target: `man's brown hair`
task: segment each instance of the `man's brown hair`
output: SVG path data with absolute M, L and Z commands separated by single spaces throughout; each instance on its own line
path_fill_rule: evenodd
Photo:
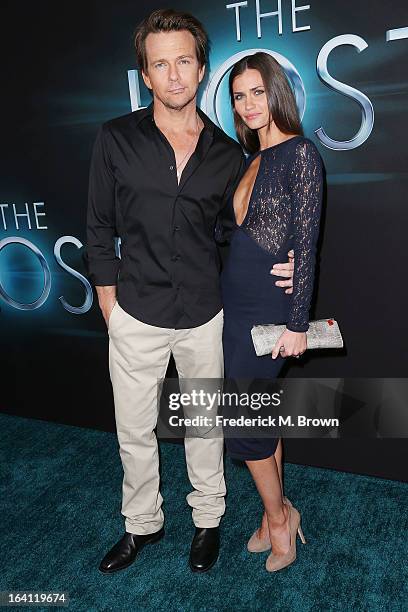
M 136 57 L 138 66 L 147 74 L 147 61 L 145 43 L 148 34 L 153 33 L 179 31 L 187 30 L 193 35 L 195 42 L 197 59 L 201 68 L 206 64 L 208 37 L 200 21 L 190 14 L 183 12 L 178 12 L 172 9 L 158 9 L 150 14 L 147 18 L 142 21 L 137 28 L 135 34 L 134 43 L 136 51 Z

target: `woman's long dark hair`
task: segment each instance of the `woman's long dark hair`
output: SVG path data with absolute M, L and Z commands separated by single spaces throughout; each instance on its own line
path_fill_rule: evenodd
M 294 94 L 284 71 L 278 62 L 270 54 L 263 52 L 258 52 L 243 58 L 234 65 L 229 78 L 229 89 L 234 118 L 234 123 L 238 139 L 247 152 L 254 153 L 258 151 L 260 147 L 257 131 L 248 127 L 235 110 L 234 106 L 233 85 L 234 79 L 248 69 L 256 69 L 261 75 L 266 94 L 270 117 L 275 123 L 279 130 L 287 134 L 302 135 L 302 129 Z

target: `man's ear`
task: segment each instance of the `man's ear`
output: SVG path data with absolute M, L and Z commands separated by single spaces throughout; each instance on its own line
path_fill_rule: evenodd
M 150 79 L 147 73 L 146 74 L 142 68 L 142 70 L 141 72 L 143 80 L 148 89 L 152 90 L 152 87 Z
M 201 83 L 204 77 L 205 71 L 205 65 L 203 65 L 199 70 L 199 83 Z

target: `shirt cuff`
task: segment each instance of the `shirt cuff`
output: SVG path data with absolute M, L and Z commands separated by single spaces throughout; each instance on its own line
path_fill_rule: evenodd
M 121 262 L 120 259 L 109 261 L 94 261 L 86 260 L 86 263 L 88 271 L 88 276 L 91 283 L 95 286 L 113 286 L 117 284 L 119 270 Z

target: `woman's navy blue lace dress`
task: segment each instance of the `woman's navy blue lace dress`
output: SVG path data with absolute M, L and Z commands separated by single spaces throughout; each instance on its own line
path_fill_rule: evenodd
M 225 377 L 231 379 L 246 379 L 250 378 L 269 379 L 277 377 L 285 360 L 279 356 L 274 361 L 269 354 L 260 358 L 256 356 L 250 332 L 253 325 L 270 323 L 285 324 L 291 331 L 307 331 L 314 276 L 316 245 L 318 235 L 322 195 L 322 162 L 319 152 L 312 141 L 302 136 L 295 137 L 263 150 L 247 159 L 247 167 L 257 154 L 262 156 L 250 199 L 246 216 L 241 226 L 236 225 L 232 235 L 229 255 L 221 277 L 224 312 L 224 330 L 223 334 L 225 369 Z M 241 459 L 262 459 L 270 456 L 275 452 L 278 439 L 247 439 L 232 438 L 226 434 L 226 444 L 229 455 Z M 284 289 L 276 286 L 277 277 L 269 273 L 275 263 L 286 261 L 288 252 L 292 247 L 295 252 L 295 265 L 292 295 L 286 294 Z

